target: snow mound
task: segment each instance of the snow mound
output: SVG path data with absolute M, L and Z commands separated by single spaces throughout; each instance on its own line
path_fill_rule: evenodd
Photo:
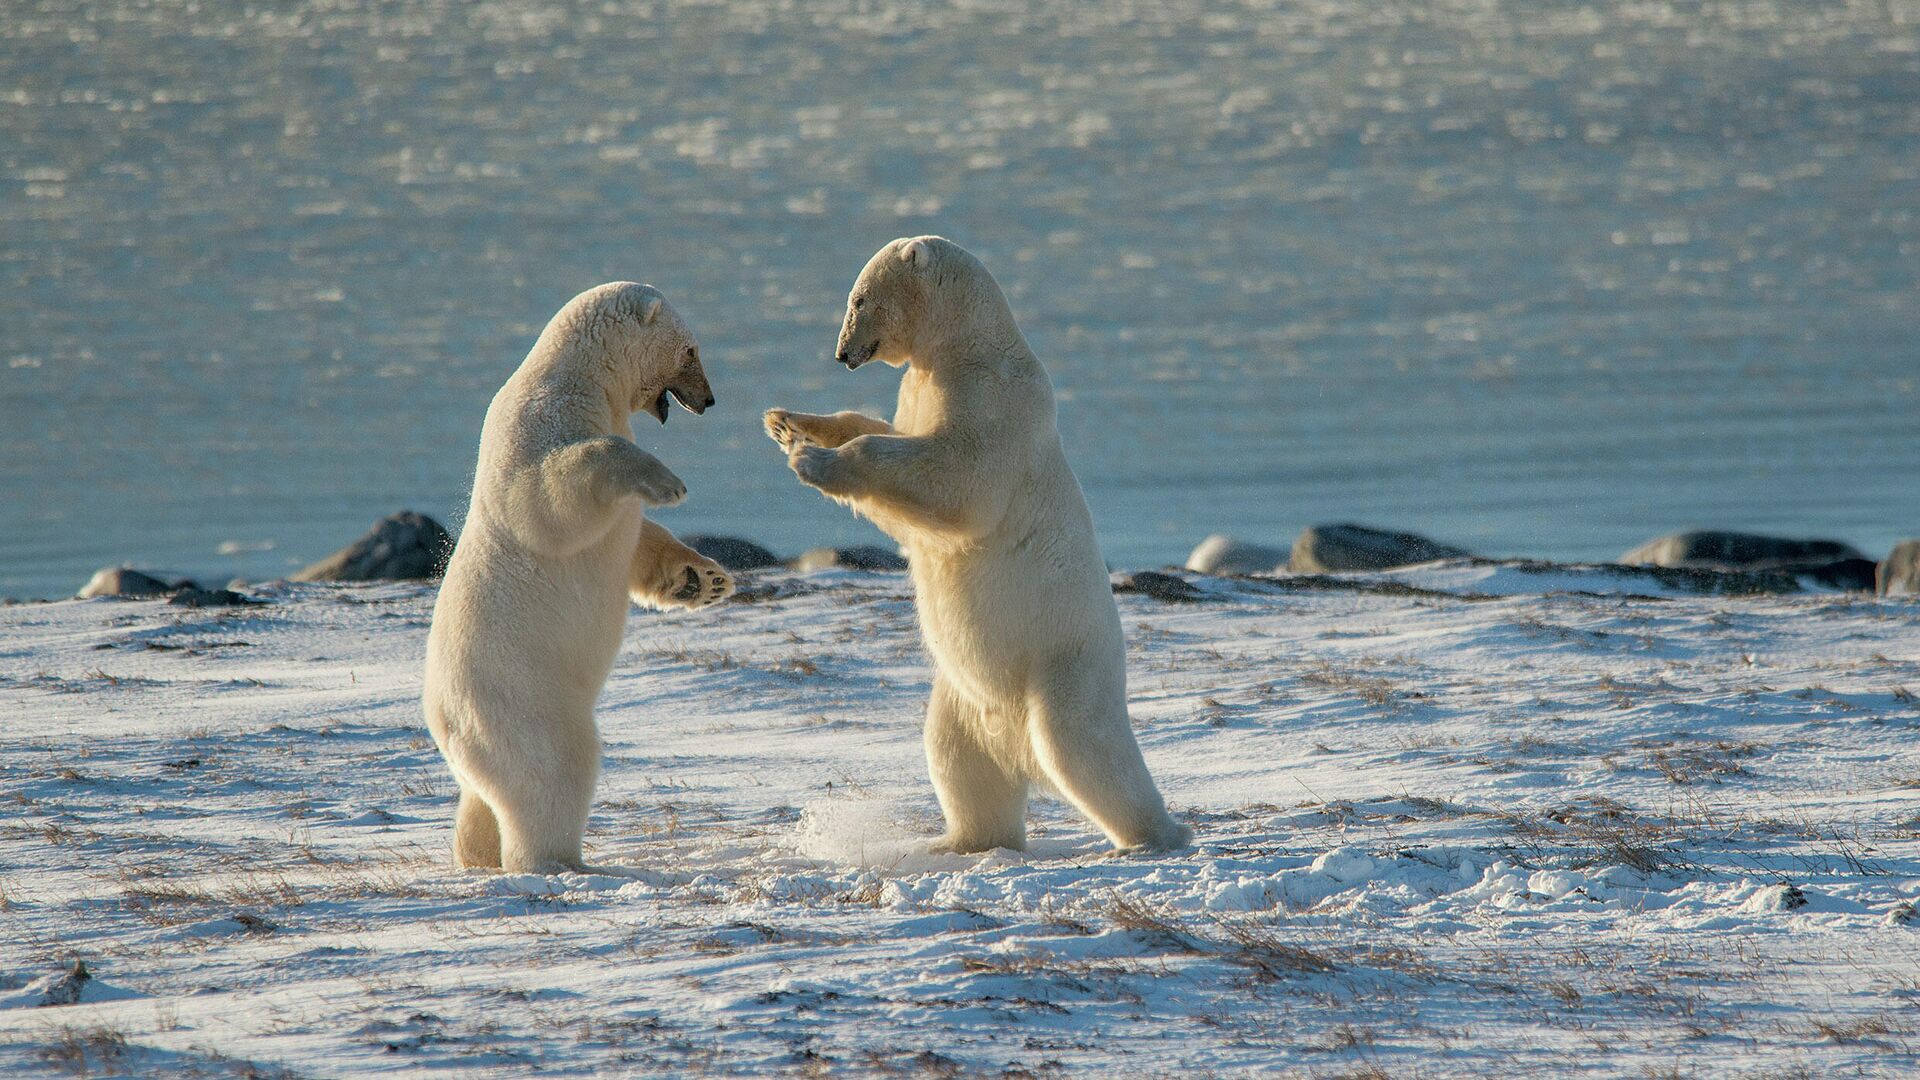
M 0 992 L 0 1010 L 90 1004 L 139 999 L 146 995 L 109 984 L 91 975 L 83 962 L 76 962 L 71 968 L 44 975 L 11 992 Z

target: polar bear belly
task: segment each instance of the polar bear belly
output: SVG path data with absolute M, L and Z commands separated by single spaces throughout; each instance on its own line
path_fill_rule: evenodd
M 641 520 L 635 511 L 630 522 L 622 520 L 592 547 L 557 560 L 531 555 L 483 522 L 471 522 L 444 581 L 437 605 L 458 610 L 459 616 L 444 623 L 458 633 L 429 633 L 430 666 L 453 676 L 447 683 L 487 695 L 543 702 L 561 714 L 589 710 L 617 655 L 628 603 L 624 581 Z
M 1091 622 L 1081 613 L 1083 586 L 1042 561 L 1026 560 L 988 549 L 963 554 L 911 559 L 923 639 L 938 670 L 962 696 L 988 711 L 1023 714 L 1034 686 L 1060 658 L 1081 654 L 1089 644 L 1087 630 L 1103 625 L 1097 614 Z

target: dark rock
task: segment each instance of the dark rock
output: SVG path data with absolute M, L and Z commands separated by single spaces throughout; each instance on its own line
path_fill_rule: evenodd
M 131 568 L 120 567 L 102 569 L 95 574 L 77 594 L 77 598 L 91 598 L 105 596 L 159 597 L 168 595 L 184 587 L 193 587 L 194 583 L 185 579 L 163 579 Z
M 1875 587 L 1877 564 L 1866 558 L 1846 558 L 1827 563 L 1790 568 L 1790 572 L 1826 587 L 1850 591 L 1873 591 Z
M 396 580 L 434 578 L 442 575 L 453 548 L 453 541 L 444 528 L 431 518 L 411 511 L 403 511 L 377 522 L 370 532 L 349 546 L 293 574 L 293 580 L 306 582 Z
M 1757 570 L 1747 571 L 1704 568 L 1616 564 L 1617 571 L 1627 575 L 1642 576 L 1666 588 L 1705 595 L 1746 596 L 1800 593 L 1803 587 L 1794 575 L 1774 570 Z
M 1113 580 L 1113 590 L 1117 593 L 1137 593 L 1166 602 L 1195 602 L 1205 598 L 1205 594 L 1189 582 L 1175 575 L 1156 571 L 1138 571 L 1116 575 Z
M 1909 539 L 1897 543 L 1886 559 L 1877 567 L 1876 590 L 1880 595 L 1920 594 L 1920 539 Z
M 1302 532 L 1292 547 L 1289 569 L 1297 573 L 1387 569 L 1442 559 L 1469 556 L 1467 551 L 1439 544 L 1416 534 L 1389 532 L 1352 524 L 1331 524 L 1310 527 Z
M 1754 571 L 1775 570 L 1796 573 L 1846 560 L 1864 559 L 1864 555 L 1851 545 L 1831 540 L 1801 540 L 1725 531 L 1689 531 L 1654 539 L 1620 556 L 1620 563 L 1687 568 Z
M 684 538 L 683 542 L 703 556 L 713 560 L 730 571 L 746 571 L 781 566 L 783 562 L 769 550 L 749 540 L 722 536 L 697 535 Z
M 1206 538 L 1191 553 L 1185 564 L 1186 570 L 1210 575 L 1231 576 L 1272 573 L 1286 569 L 1290 554 L 1283 549 L 1237 540 L 1223 534 L 1215 534 Z
M 263 602 L 225 588 L 215 589 L 206 589 L 189 586 L 174 593 L 167 602 L 172 606 L 197 607 L 246 606 Z
M 823 547 L 809 550 L 788 563 L 792 569 L 807 572 L 833 568 L 878 572 L 901 572 L 908 569 L 908 561 L 896 552 L 872 545 L 857 545 L 852 547 L 838 548 Z

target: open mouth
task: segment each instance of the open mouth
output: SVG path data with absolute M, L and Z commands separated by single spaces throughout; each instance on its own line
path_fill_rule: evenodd
M 683 407 L 697 415 L 703 414 L 707 406 L 713 403 L 711 397 L 701 401 L 688 396 L 687 392 L 675 387 L 669 387 L 667 392 Z
M 697 415 L 703 414 L 706 408 L 715 403 L 710 393 L 703 396 L 695 392 L 684 390 L 676 386 L 669 386 L 661 392 L 649 407 L 649 410 L 663 426 L 667 420 L 670 409 L 670 401 L 676 401 L 684 408 Z

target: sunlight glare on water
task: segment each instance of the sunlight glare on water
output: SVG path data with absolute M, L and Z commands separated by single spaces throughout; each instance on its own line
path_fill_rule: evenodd
M 891 237 L 937 230 L 971 247 L 995 270 L 1060 393 L 1062 430 L 1114 564 L 1175 563 L 1209 531 L 1283 544 L 1304 524 L 1342 519 L 1413 529 L 1487 553 L 1607 559 L 1651 535 L 1694 524 L 1837 536 L 1877 552 L 1920 529 L 1920 373 L 1912 314 L 1920 243 L 1920 5 L 1779 2 L 1534 4 L 1508 0 L 1212 4 L 600 3 L 84 3 L 18 0 L 0 24 L 0 595 L 63 596 L 107 563 L 270 578 L 345 544 L 380 515 L 409 506 L 458 523 L 484 406 L 551 313 L 578 289 L 619 277 L 659 284 L 698 329 L 720 406 L 636 432 L 690 483 L 691 500 L 663 516 L 674 529 L 743 534 L 784 552 L 877 535 L 794 481 L 758 426 L 764 407 L 889 409 L 892 371 L 841 372 L 829 358 L 848 286 L 869 253 Z

